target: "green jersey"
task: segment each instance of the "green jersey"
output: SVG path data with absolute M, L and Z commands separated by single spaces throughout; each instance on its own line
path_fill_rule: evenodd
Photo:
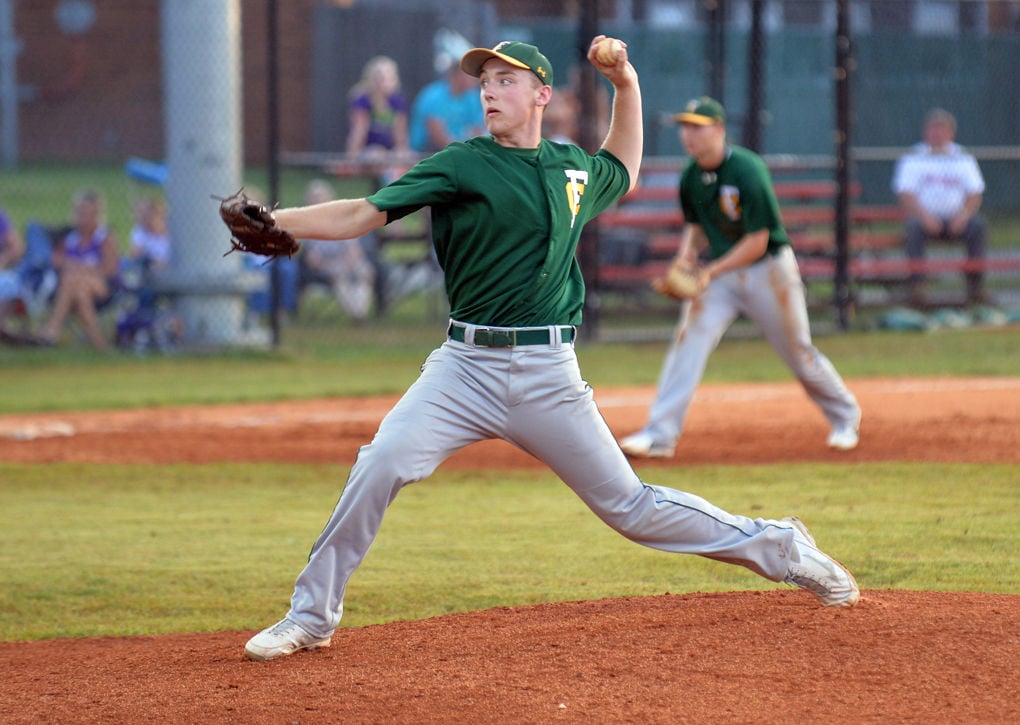
M 781 220 L 778 202 L 768 169 L 760 156 L 750 150 L 737 146 L 728 146 L 723 163 L 715 170 L 705 170 L 692 161 L 682 172 L 679 188 L 680 203 L 685 219 L 702 227 L 709 241 L 711 260 L 724 256 L 745 234 L 763 229 L 769 229 L 768 254 L 775 254 L 783 245 L 789 245 L 789 238 Z
M 483 136 L 456 143 L 421 161 L 397 180 L 368 197 L 368 201 L 387 214 L 387 223 L 426 206 L 431 206 L 432 240 L 444 277 L 452 319 L 482 325 L 513 327 L 580 324 L 585 285 L 574 253 L 584 224 L 617 200 L 629 188 L 630 177 L 624 165 L 604 149 L 593 156 L 575 146 L 543 140 L 537 150 L 501 147 L 491 137 Z

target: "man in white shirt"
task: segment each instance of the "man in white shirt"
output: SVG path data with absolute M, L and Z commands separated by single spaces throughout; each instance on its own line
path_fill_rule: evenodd
M 924 260 L 927 239 L 954 240 L 965 242 L 968 260 L 982 260 L 986 257 L 987 237 L 987 224 L 979 214 L 985 183 L 975 158 L 954 141 L 957 126 L 956 119 L 946 110 L 935 108 L 926 115 L 923 128 L 924 142 L 916 145 L 897 162 L 892 185 L 906 216 L 906 252 L 909 260 Z M 971 270 L 966 273 L 968 303 L 983 304 L 990 302 L 983 283 L 983 270 Z M 924 306 L 924 274 L 916 273 L 911 278 L 911 300 L 915 305 Z

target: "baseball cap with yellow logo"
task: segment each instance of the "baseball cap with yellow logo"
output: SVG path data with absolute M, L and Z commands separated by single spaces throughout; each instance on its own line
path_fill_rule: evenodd
M 683 111 L 674 115 L 672 120 L 676 123 L 685 123 L 706 126 L 725 123 L 725 113 L 722 105 L 714 99 L 707 96 L 702 96 L 688 102 Z
M 461 67 L 464 72 L 475 77 L 480 77 L 482 65 L 487 61 L 493 58 L 498 58 L 516 67 L 529 70 L 537 76 L 543 84 L 552 86 L 553 82 L 553 69 L 547 58 L 542 54 L 536 46 L 517 41 L 502 41 L 491 49 L 483 48 L 475 48 L 465 53 L 460 62 Z

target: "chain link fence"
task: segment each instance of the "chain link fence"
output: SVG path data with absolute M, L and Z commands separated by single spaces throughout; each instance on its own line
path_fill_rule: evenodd
M 513 38 L 540 45 L 556 69 L 556 98 L 547 115 L 547 133 L 596 149 L 608 121 L 609 88 L 583 62 L 584 48 L 596 32 L 623 38 L 641 78 L 645 101 L 646 179 L 649 212 L 676 209 L 671 187 L 685 159 L 671 117 L 690 97 L 709 93 L 727 106 L 730 139 L 762 152 L 788 195 L 782 202 L 802 243 L 805 277 L 819 319 L 900 303 L 905 273 L 872 274 L 906 255 L 892 180 L 898 158 L 921 139 L 926 112 L 947 109 L 957 122 L 956 139 L 975 155 L 983 177 L 988 258 L 1006 260 L 989 271 L 989 287 L 1003 307 L 1016 303 L 1019 273 L 1010 265 L 1020 250 L 1020 86 L 1010 77 L 1020 58 L 1020 3 L 973 0 L 582 0 L 571 1 L 307 0 L 0 0 L 0 203 L 9 230 L 25 242 L 16 293 L 3 300 L 4 328 L 37 333 L 51 323 L 57 278 L 45 268 L 50 250 L 75 222 L 74 200 L 81 190 L 97 190 L 104 204 L 102 220 L 122 255 L 122 287 L 99 307 L 99 323 L 108 339 L 138 352 L 203 347 L 319 344 L 360 326 L 391 330 L 394 344 L 413 330 L 442 330 L 447 312 L 441 274 L 430 252 L 427 210 L 349 245 L 308 245 L 296 258 L 267 265 L 231 254 L 210 195 L 227 195 L 242 186 L 271 204 L 298 205 L 315 193 L 343 197 L 369 194 L 441 141 L 428 141 L 427 101 L 465 49 Z M 589 335 L 611 339 L 614 326 L 674 316 L 643 284 L 613 285 L 607 269 L 653 263 L 670 229 L 609 227 L 595 224 L 579 252 L 590 287 Z M 393 154 L 372 153 L 359 140 L 358 103 L 370 118 L 406 115 L 409 129 Z M 399 80 L 399 98 L 380 112 L 365 93 L 386 57 Z M 159 222 L 146 233 L 143 216 L 165 203 L 170 259 L 134 258 L 146 244 L 159 250 Z M 58 341 L 83 344 L 88 338 L 72 313 Z M 935 279 L 936 291 L 964 290 L 960 267 Z M 476 133 L 469 101 L 462 102 L 461 134 Z M 933 244 L 928 257 L 959 259 L 963 251 Z M 449 87 L 436 103 L 450 110 L 461 93 Z M 838 281 L 841 264 L 850 277 L 843 289 Z

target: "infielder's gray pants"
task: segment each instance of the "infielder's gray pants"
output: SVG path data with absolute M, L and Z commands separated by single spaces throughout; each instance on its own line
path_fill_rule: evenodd
M 545 462 L 606 524 L 635 542 L 666 551 L 693 554 L 745 566 L 769 580 L 784 580 L 794 531 L 787 523 L 733 515 L 692 494 L 642 483 L 622 452 L 593 400 L 593 392 L 581 378 L 573 347 L 569 343 L 493 349 L 448 341 L 428 356 L 419 378 L 384 419 L 372 442 L 360 449 L 345 489 L 296 582 L 288 617 L 312 635 L 326 637 L 339 625 L 347 580 L 362 561 L 380 527 L 386 509 L 404 485 L 424 479 L 449 455 L 476 441 L 501 437 Z
M 670 445 L 681 435 L 689 408 L 710 356 L 731 324 L 742 314 L 754 322 L 800 383 L 809 397 L 820 409 L 831 426 L 849 425 L 859 420 L 861 412 L 858 403 L 828 358 L 815 347 L 812 341 L 803 284 L 795 256 L 788 246 L 779 252 L 747 267 L 726 273 L 713 280 L 701 296 L 683 307 L 674 340 L 666 356 L 645 430 L 658 442 Z

